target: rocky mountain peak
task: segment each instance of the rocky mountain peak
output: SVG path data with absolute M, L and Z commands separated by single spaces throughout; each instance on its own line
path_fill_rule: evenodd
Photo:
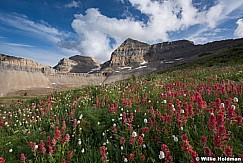
M 100 64 L 96 62 L 93 58 L 86 56 L 76 55 L 68 58 L 64 58 L 58 62 L 58 63 L 54 68 L 60 72 L 63 73 L 87 73 L 91 71 L 93 70 L 91 69 L 96 69 L 101 66 L 100 65 Z

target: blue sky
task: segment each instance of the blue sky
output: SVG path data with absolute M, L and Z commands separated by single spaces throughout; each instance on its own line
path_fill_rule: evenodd
M 243 0 L 65 0 L 8 0 L 6 1 L 0 1 L 0 53 L 21 57 L 33 60 L 49 66 L 54 66 L 62 58 L 66 58 L 75 55 L 82 55 L 91 56 L 101 63 L 109 59 L 112 52 L 115 49 L 128 37 L 152 44 L 165 41 L 172 41 L 182 39 L 187 39 L 197 44 L 226 39 L 239 38 L 243 37 Z

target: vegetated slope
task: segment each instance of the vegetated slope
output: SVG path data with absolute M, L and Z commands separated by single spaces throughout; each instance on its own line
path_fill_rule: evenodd
M 243 110 L 243 84 L 241 80 L 243 73 L 243 64 L 239 61 L 242 54 L 242 46 L 221 53 L 205 55 L 201 59 L 165 72 L 123 81 L 108 85 L 86 87 L 82 89 L 58 93 L 42 99 L 38 99 L 23 103 L 18 101 L 9 108 L 1 107 L 0 112 L 0 133 L 2 137 L 0 141 L 0 156 L 7 162 L 22 162 L 26 161 L 33 162 L 60 162 L 64 161 L 73 162 L 121 162 L 159 162 L 163 160 L 167 162 L 198 162 L 197 156 L 226 157 L 234 157 L 243 160 L 243 134 L 238 134 L 243 132 L 242 116 Z
M 189 63 L 184 63 L 171 68 L 168 70 L 162 71 L 162 73 L 166 71 L 173 71 L 179 69 L 199 67 L 204 67 L 221 66 L 219 67 L 228 66 L 241 65 L 243 62 L 243 46 L 235 46 L 237 47 L 232 47 L 224 49 L 218 52 L 204 53 L 199 54 L 199 58 L 197 58 L 193 60 L 188 62 Z

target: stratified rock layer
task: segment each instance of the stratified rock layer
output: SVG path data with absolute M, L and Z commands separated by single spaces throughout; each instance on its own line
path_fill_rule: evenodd
M 93 58 L 85 56 L 76 55 L 69 58 L 63 58 L 61 61 L 60 59 L 59 63 L 53 68 L 60 72 L 63 73 L 87 73 L 100 66 Z

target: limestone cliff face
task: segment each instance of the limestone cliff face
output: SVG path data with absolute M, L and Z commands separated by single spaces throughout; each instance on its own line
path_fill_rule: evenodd
M 3 64 L 10 65 L 14 65 L 22 67 L 37 68 L 41 68 L 46 67 L 48 66 L 45 66 L 39 63 L 35 62 L 34 61 L 22 58 L 14 57 L 15 56 L 10 56 L 2 54 L 0 54 L 0 62 Z
M 143 43 L 132 39 L 130 38 L 126 40 L 111 54 L 110 64 L 109 65 L 110 67 L 129 66 L 136 64 L 138 64 L 144 62 L 144 56 L 147 52 L 150 46 L 149 44 Z
M 133 67 L 137 67 L 142 63 L 159 61 L 164 60 L 168 60 L 182 57 L 183 55 L 185 58 L 185 53 L 189 51 L 194 49 L 195 45 L 191 42 L 186 40 L 182 40 L 173 42 L 167 42 L 156 44 L 151 45 L 129 38 L 122 43 L 111 55 L 111 59 L 107 62 L 102 65 L 102 70 L 105 71 L 110 72 L 113 70 L 115 70 L 120 67 L 127 67 L 125 66 Z
M 59 72 L 64 73 L 86 73 L 92 71 L 92 69 L 98 68 L 100 66 L 93 58 L 89 57 L 76 55 L 69 58 L 64 58 L 61 60 L 59 62 L 54 68 L 55 69 Z
M 146 61 L 150 62 L 168 60 L 173 60 L 177 58 L 184 58 L 188 56 L 186 55 L 194 55 L 190 52 L 194 50 L 195 50 L 195 46 L 193 42 L 186 40 L 178 40 L 180 41 L 166 42 L 160 43 L 151 45 L 144 57 Z
M 160 69 L 162 67 L 169 67 L 166 65 L 174 65 L 186 62 L 192 59 L 198 58 L 201 53 L 207 53 L 216 52 L 226 48 L 243 44 L 243 39 L 227 40 L 217 41 L 209 43 L 202 45 L 196 45 L 192 42 L 187 40 L 182 40 L 169 42 L 165 42 L 151 45 L 135 40 L 129 38 L 122 43 L 111 55 L 110 60 L 106 62 L 101 65 L 101 71 L 105 73 L 111 73 L 117 71 L 119 71 L 124 68 L 128 67 L 131 69 L 139 69 L 145 62 L 147 68 L 156 67 L 156 69 Z
M 55 73 L 55 70 L 51 67 L 46 66 L 34 61 L 22 58 L 12 56 L 1 54 L 0 55 L 0 69 L 11 70 L 23 71 L 32 72 L 52 73 Z

